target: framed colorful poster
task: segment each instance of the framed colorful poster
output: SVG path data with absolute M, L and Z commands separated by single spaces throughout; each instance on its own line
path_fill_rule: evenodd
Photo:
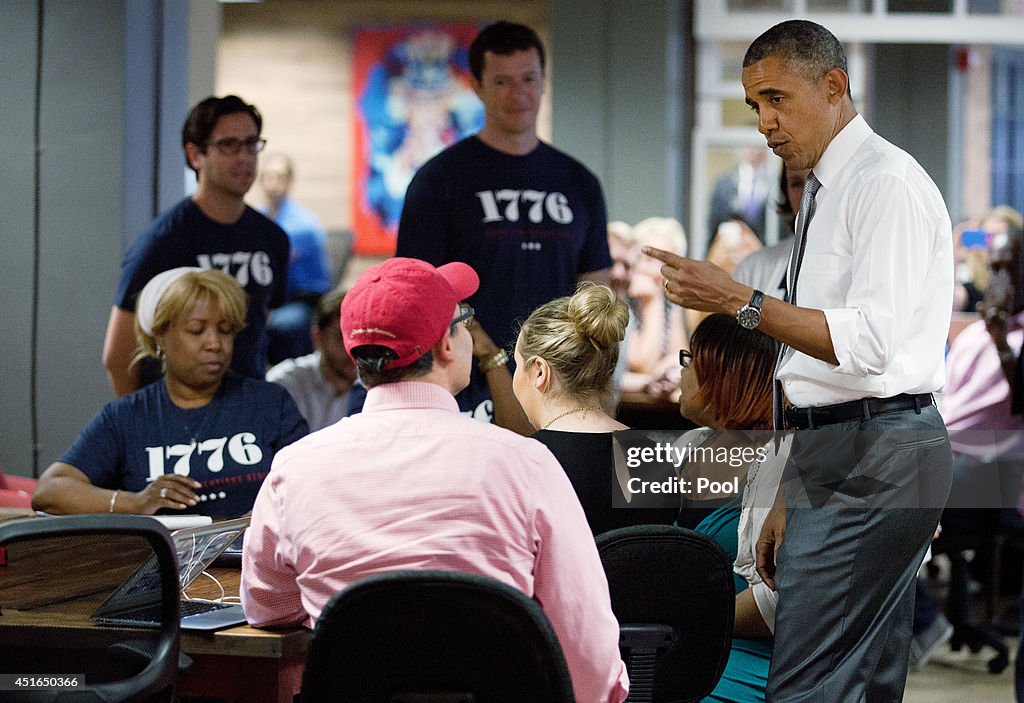
M 473 91 L 468 63 L 468 47 L 480 29 L 476 24 L 462 23 L 357 29 L 353 37 L 354 145 L 353 209 L 354 249 L 355 254 L 393 255 L 405 190 L 419 166 L 445 147 L 480 130 L 483 124 L 483 107 Z

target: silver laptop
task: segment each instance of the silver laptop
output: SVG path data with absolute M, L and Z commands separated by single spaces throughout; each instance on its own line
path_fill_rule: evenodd
M 91 617 L 97 624 L 133 627 L 160 627 L 162 622 L 160 609 L 161 589 L 156 554 L 152 556 L 137 570 L 94 611 Z M 249 524 L 249 516 L 203 526 L 177 530 L 171 534 L 177 556 L 180 587 L 182 591 L 210 566 L 219 555 L 238 538 Z M 241 605 L 185 599 L 181 603 L 181 630 L 211 631 L 246 623 Z

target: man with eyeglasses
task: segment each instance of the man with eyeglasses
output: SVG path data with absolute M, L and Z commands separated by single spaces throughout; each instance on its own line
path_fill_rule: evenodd
M 496 578 L 537 600 L 550 620 L 564 653 L 578 701 L 618 703 L 626 697 L 628 680 L 618 649 L 618 625 L 610 607 L 607 581 L 582 507 L 564 471 L 550 451 L 539 442 L 461 415 L 454 396 L 468 385 L 473 358 L 472 309 L 462 302 L 477 291 L 480 279 L 470 266 L 456 261 L 436 268 L 418 259 L 395 257 L 365 271 L 347 293 L 341 305 L 341 335 L 368 392 L 362 412 L 312 434 L 278 453 L 254 506 L 243 559 L 241 598 L 249 624 L 259 627 L 302 625 L 313 627 L 331 595 L 352 583 L 379 572 L 406 569 L 454 570 Z
M 262 116 L 256 107 L 233 95 L 222 97 L 208 97 L 193 107 L 184 124 L 182 138 L 186 163 L 197 175 L 197 191 L 158 217 L 127 252 L 104 341 L 103 362 L 116 395 L 125 395 L 157 379 L 162 374 L 158 364 L 132 363 L 135 350 L 135 308 L 138 294 L 148 281 L 162 271 L 183 266 L 218 268 L 235 277 L 249 297 L 246 326 L 236 339 L 231 369 L 241 374 L 262 379 L 266 371 L 266 321 L 269 310 L 284 304 L 290 243 L 283 229 L 245 203 L 244 198 L 256 178 L 257 156 L 266 142 L 261 138 Z

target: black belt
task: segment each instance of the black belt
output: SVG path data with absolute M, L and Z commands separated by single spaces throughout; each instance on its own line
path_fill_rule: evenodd
M 867 398 L 830 405 L 814 407 L 790 407 L 785 410 L 786 427 L 792 429 L 812 429 L 821 426 L 866 419 L 882 414 L 910 410 L 920 413 L 921 408 L 931 406 L 934 402 L 931 394 L 902 394 L 887 398 Z

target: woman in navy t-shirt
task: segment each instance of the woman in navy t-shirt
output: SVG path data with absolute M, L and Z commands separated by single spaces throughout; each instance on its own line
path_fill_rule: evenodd
M 235 335 L 245 326 L 246 296 L 234 279 L 220 271 L 183 267 L 160 273 L 146 285 L 139 297 L 135 334 L 140 347 L 135 360 L 150 357 L 162 361 L 165 378 L 106 405 L 63 456 L 43 473 L 33 499 L 33 508 L 52 513 L 138 513 L 176 512 L 233 517 L 249 511 L 276 451 L 307 434 L 307 426 L 287 392 L 278 385 L 229 373 Z

